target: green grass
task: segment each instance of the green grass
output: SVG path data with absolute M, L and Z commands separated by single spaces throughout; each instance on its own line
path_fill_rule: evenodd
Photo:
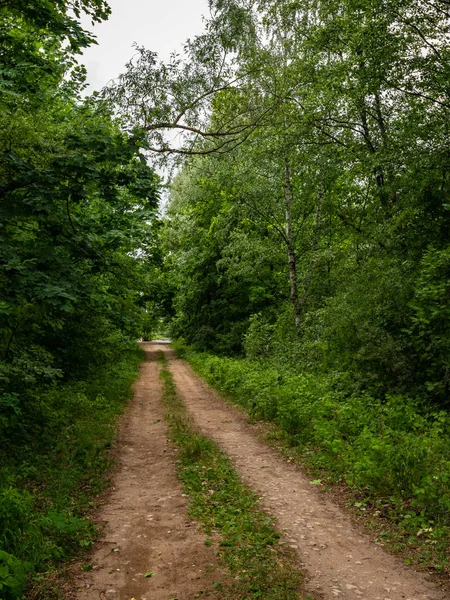
M 178 474 L 190 499 L 190 515 L 201 523 L 207 536 L 205 545 L 213 545 L 213 539 L 219 538 L 219 556 L 229 569 L 231 577 L 214 585 L 214 593 L 225 599 L 242 599 L 289 600 L 300 599 L 301 573 L 294 565 L 292 556 L 278 545 L 279 535 L 276 529 L 274 520 L 261 509 L 257 495 L 243 485 L 230 463 L 230 459 L 220 451 L 212 441 L 196 431 L 180 400 L 163 356 L 161 356 L 162 369 L 161 376 L 164 386 L 163 392 L 166 416 L 173 442 L 180 448 Z
M 92 545 L 96 530 L 88 515 L 96 504 L 96 497 L 108 483 L 108 469 L 111 464 L 110 450 L 114 440 L 116 421 L 131 393 L 131 385 L 137 376 L 138 366 L 142 359 L 142 352 L 137 349 L 123 353 L 122 361 L 105 367 L 88 380 L 62 384 L 35 394 L 29 403 L 26 418 L 15 428 L 10 428 L 8 437 L 0 446 L 0 599 L 11 600 L 23 597 L 32 600 L 51 600 L 60 596 L 54 576 L 56 570 L 65 561 L 81 553 Z
M 253 419 L 275 423 L 271 436 L 277 438 L 276 443 L 290 449 L 289 454 L 309 469 L 314 478 L 320 479 L 322 488 L 339 486 L 339 494 L 345 496 L 349 505 L 363 520 L 384 546 L 403 555 L 405 562 L 443 573 L 450 573 L 450 560 L 448 550 L 450 542 L 450 418 L 447 413 L 426 407 L 418 400 L 399 395 L 381 399 L 365 394 L 357 396 L 346 393 L 338 381 L 328 374 L 294 373 L 273 362 L 218 357 L 181 347 L 176 350 L 183 353 L 198 374 L 236 403 L 244 407 Z

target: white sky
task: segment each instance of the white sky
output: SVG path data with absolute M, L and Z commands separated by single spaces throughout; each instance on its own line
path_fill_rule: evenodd
M 89 20 L 83 20 L 83 26 L 87 29 L 93 30 L 97 38 L 98 45 L 87 48 L 80 60 L 87 67 L 89 88 L 88 93 L 101 88 L 124 71 L 124 66 L 133 55 L 133 41 L 159 54 L 161 58 L 166 59 L 172 51 L 181 49 L 185 39 L 193 37 L 202 31 L 202 16 L 208 16 L 207 0 L 108 0 L 113 12 L 108 21 L 91 27 Z

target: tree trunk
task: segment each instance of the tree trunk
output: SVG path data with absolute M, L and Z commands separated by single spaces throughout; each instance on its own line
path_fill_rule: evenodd
M 290 301 L 294 316 L 296 328 L 299 328 L 301 320 L 301 315 L 299 303 L 297 276 L 297 269 L 295 248 L 295 244 L 292 227 L 292 209 L 293 201 L 292 180 L 290 166 L 288 159 L 286 159 L 284 173 L 284 193 L 285 201 L 286 227 L 285 231 L 288 256 L 290 291 Z

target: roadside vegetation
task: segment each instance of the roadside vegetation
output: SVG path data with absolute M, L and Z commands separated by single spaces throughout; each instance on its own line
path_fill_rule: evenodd
M 86 379 L 36 391 L 27 406 L 27 416 L 17 420 L 15 427 L 10 427 L 10 438 L 3 443 L 0 453 L 0 597 L 4 600 L 21 599 L 26 587 L 26 598 L 46 600 L 60 598 L 55 572 L 62 562 L 78 556 L 92 545 L 96 534 L 96 529 L 89 517 L 100 493 L 108 483 L 108 469 L 111 465 L 111 451 L 114 443 L 117 418 L 131 394 L 131 385 L 135 380 L 142 357 L 141 350 L 131 347 L 121 353 L 114 365 L 108 364 Z
M 349 506 L 364 515 L 380 542 L 395 551 L 401 552 L 407 563 L 413 562 L 438 572 L 449 573 L 450 507 L 449 475 L 450 471 L 450 417 L 446 411 L 427 408 L 412 399 L 399 395 L 380 400 L 367 393 L 348 395 L 336 379 L 330 376 L 297 373 L 272 361 L 225 358 L 194 351 L 178 343 L 176 347 L 179 355 L 185 357 L 199 374 L 234 402 L 244 407 L 253 419 L 274 422 L 277 426 L 268 436 L 289 448 L 289 454 L 310 469 L 318 486 L 324 488 L 345 483 L 345 493 Z
M 262 511 L 256 494 L 243 485 L 230 463 L 230 458 L 223 454 L 211 440 L 197 432 L 178 397 L 166 360 L 163 355 L 160 359 L 162 365 L 163 395 L 167 420 L 173 442 L 181 449 L 178 461 L 178 475 L 190 500 L 189 514 L 201 523 L 208 538 L 205 543 L 218 545 L 218 556 L 229 569 L 230 576 L 214 584 L 214 589 L 208 591 L 220 598 L 291 600 L 306 598 L 300 593 L 302 576 L 288 551 L 278 545 L 280 535 L 272 518 Z

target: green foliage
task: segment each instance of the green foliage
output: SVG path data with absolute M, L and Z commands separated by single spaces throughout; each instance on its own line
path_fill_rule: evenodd
M 411 311 L 407 308 L 411 293 L 411 267 L 396 259 L 378 258 L 372 257 L 356 270 L 345 270 L 346 278 L 345 284 L 316 311 L 311 311 L 305 318 L 302 338 L 299 342 L 302 365 L 313 369 L 346 372 L 354 378 L 353 389 L 368 389 L 380 397 L 385 393 L 415 393 L 414 384 L 417 379 L 411 359 L 411 341 L 406 334 L 406 329 L 411 322 Z
M 271 355 L 274 326 L 266 322 L 263 318 L 261 314 L 255 314 L 250 317 L 249 326 L 244 338 L 244 347 L 246 355 L 249 359 L 267 358 Z
M 68 87 L 62 77 L 68 68 L 59 53 L 71 54 L 88 43 L 75 17 L 83 10 L 97 20 L 107 17 L 108 7 L 102 0 L 84 0 L 74 4 L 42 2 L 32 6 L 21 2 L 8 3 L 1 8 L 0 22 L 7 26 L 18 13 L 27 25 L 19 29 L 18 47 L 34 44 L 33 27 L 38 28 L 44 38 L 54 38 L 54 45 L 36 48 L 43 61 L 56 61 L 61 72 L 49 79 L 39 78 L 39 96 L 31 89 L 17 89 L 21 102 L 0 101 L 0 124 L 3 134 L 0 143 L 0 189 L 2 197 L 0 213 L 0 435 L 7 446 L 22 438 L 36 423 L 32 414 L 35 398 L 59 382 L 85 378 L 129 349 L 140 335 L 148 314 L 149 289 L 147 267 L 156 263 L 155 252 L 157 230 L 155 226 L 158 195 L 158 179 L 142 153 L 142 134 L 123 134 L 105 104 L 94 98 L 78 101 L 79 86 Z M 71 50 L 63 45 L 69 39 Z
M 449 293 L 450 289 L 450 251 L 448 247 L 441 250 L 429 249 L 422 259 L 421 268 L 410 305 L 413 311 L 412 325 L 409 332 L 413 337 L 413 342 L 418 354 L 416 366 L 421 368 L 421 372 L 426 390 L 434 397 L 438 397 L 448 407 L 450 400 L 449 358 L 450 354 L 450 312 Z
M 31 2 L 27 0 L 5 0 L 0 7 L 0 44 L 2 49 L 0 57 L 0 103 L 12 103 L 15 107 L 39 104 L 44 102 L 48 87 L 58 85 L 65 73 L 72 71 L 72 82 L 66 85 L 68 90 L 75 90 L 83 81 L 84 68 L 77 67 L 75 55 L 94 42 L 95 38 L 81 27 L 78 19 L 82 13 L 89 15 L 93 21 L 99 22 L 108 18 L 110 11 L 108 4 L 103 0 L 83 0 L 50 2 L 46 0 L 38 0 Z
M 17 581 L 8 592 L 7 599 L 20 598 L 25 582 L 25 573 L 31 588 L 30 574 L 52 571 L 62 560 L 73 556 L 91 544 L 95 530 L 88 518 L 88 512 L 93 506 L 93 499 L 106 485 L 105 472 L 110 464 L 108 453 L 115 434 L 115 422 L 130 394 L 130 387 L 136 376 L 138 365 L 142 358 L 141 350 L 123 351 L 120 360 L 109 363 L 91 377 L 82 381 L 56 385 L 49 389 L 35 394 L 33 402 L 28 408 L 28 418 L 34 425 L 24 433 L 13 429 L 9 432 L 15 436 L 0 449 L 0 560 L 6 551 L 11 558 L 10 570 Z M 33 593 L 35 598 L 48 597 L 39 595 L 39 584 L 36 582 Z
M 131 64 L 123 80 L 114 89 L 127 119 L 146 117 L 152 146 L 165 146 L 161 120 L 191 139 L 182 150 L 193 154 L 173 185 L 165 235 L 170 256 L 175 290 L 173 333 L 199 348 L 225 355 L 246 353 L 253 358 L 270 356 L 293 370 L 320 373 L 342 372 L 349 393 L 368 392 L 380 399 L 397 394 L 419 396 L 441 407 L 448 407 L 447 268 L 445 263 L 450 229 L 448 159 L 448 103 L 442 96 L 448 74 L 448 24 L 445 14 L 426 2 L 368 1 L 352 2 L 245 2 L 240 1 L 214 2 L 205 33 L 186 45 L 186 55 L 167 65 L 141 61 Z M 162 72 L 173 99 L 155 107 L 156 97 L 143 97 L 139 85 L 156 79 Z M 227 32 L 245 4 L 247 13 L 232 54 L 228 53 Z M 205 123 L 200 107 L 211 101 L 209 120 Z
M 5 600 L 13 600 L 21 597 L 25 587 L 25 577 L 28 566 L 10 554 L 0 550 L 0 589 L 1 597 Z
M 378 506 L 390 507 L 389 518 L 398 524 L 404 537 L 416 536 L 420 529 L 431 527 L 436 550 L 447 570 L 449 566 L 444 557 L 450 533 L 450 495 L 448 486 L 450 461 L 450 418 L 445 411 L 430 411 L 418 400 L 403 395 L 391 395 L 382 401 L 368 394 L 350 395 L 344 391 L 342 378 L 338 375 L 308 374 L 293 374 L 291 369 L 262 360 L 256 361 L 223 358 L 193 352 L 184 348 L 184 354 L 198 372 L 211 383 L 247 409 L 253 417 L 273 421 L 287 434 L 290 444 L 300 451 L 303 460 L 332 481 L 345 481 L 357 494 Z
M 272 294 L 273 282 L 267 278 L 276 279 L 273 264 L 277 259 L 270 256 L 260 262 L 261 272 L 253 275 L 242 255 L 243 240 L 231 236 L 233 229 L 240 223 L 241 213 L 231 205 L 230 198 L 218 192 L 215 184 L 196 174 L 191 180 L 182 173 L 173 184 L 173 203 L 169 210 L 170 221 L 166 225 L 164 236 L 166 251 L 170 253 L 170 273 L 174 290 L 174 318 L 171 325 L 172 333 L 175 337 L 182 336 L 199 348 L 208 348 L 224 354 L 231 352 L 238 353 L 242 351 L 242 336 L 247 328 L 250 315 L 263 309 Z M 236 252 L 242 257 L 239 265 L 234 257 Z M 252 252 L 252 241 L 246 245 L 247 252 Z M 232 273 L 228 267 L 231 262 L 236 267 Z

